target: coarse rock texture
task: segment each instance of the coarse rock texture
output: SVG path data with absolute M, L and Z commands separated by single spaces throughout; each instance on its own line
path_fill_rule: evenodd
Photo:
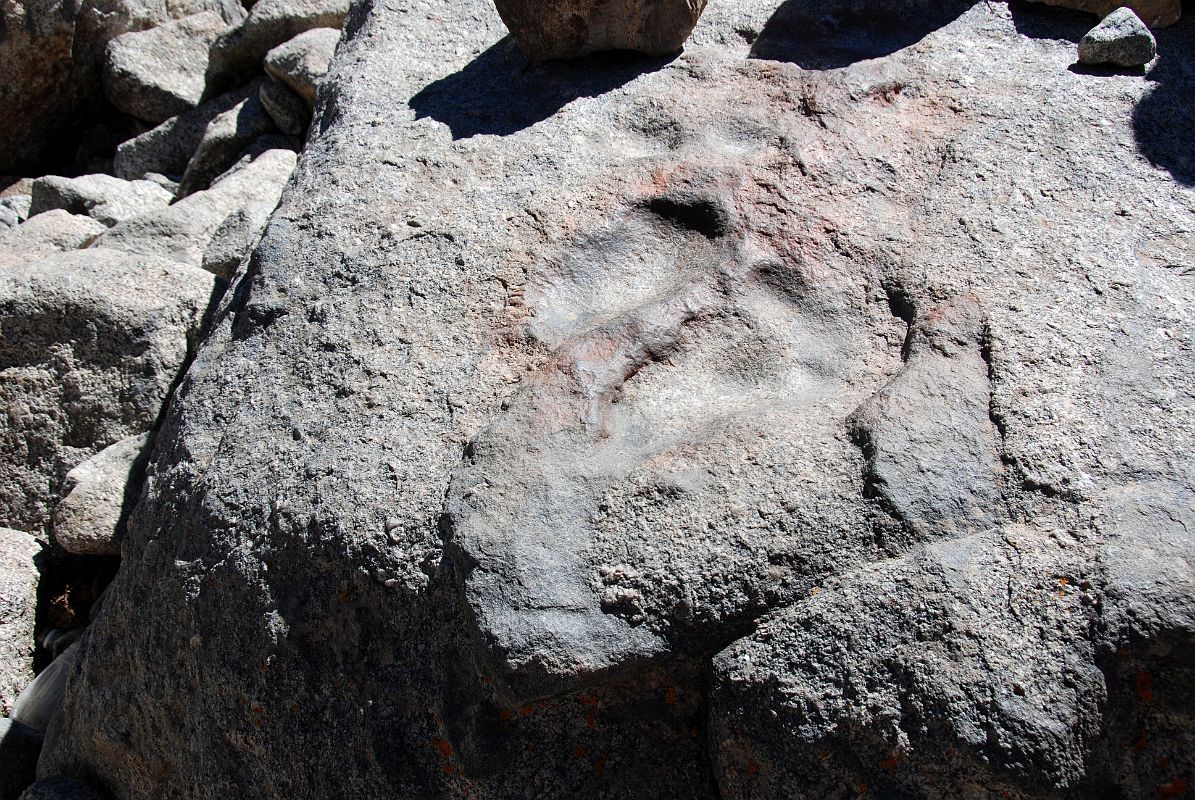
M 0 233 L 0 267 L 14 266 L 36 260 L 54 253 L 86 247 L 108 228 L 102 223 L 89 217 L 73 214 L 65 210 L 55 209 L 38 214 L 12 229 Z
M 26 194 L 4 196 L 0 201 L 0 228 L 4 227 L 13 228 L 28 218 L 31 201 L 31 196 Z
M 1122 6 L 1130 8 L 1152 28 L 1166 27 L 1180 20 L 1182 9 L 1182 0 L 1034 0 L 1046 4 L 1095 14 L 1103 18 Z
M 271 49 L 306 31 L 321 28 L 339 29 L 343 24 L 349 8 L 349 0 L 258 0 L 252 6 L 246 19 L 240 25 L 220 36 L 212 46 L 207 77 L 209 91 L 222 91 L 260 69 L 261 63 Z
M 264 224 L 264 215 L 258 209 L 272 210 L 277 204 L 296 164 L 296 153 L 286 149 L 272 149 L 258 155 L 247 155 L 208 189 L 188 196 L 169 206 L 132 218 L 110 229 L 92 243 L 95 248 L 120 250 L 129 253 L 166 258 L 197 267 L 202 267 L 206 253 L 216 239 L 224 222 L 239 210 L 250 209 L 250 218 Z
M 144 121 L 157 124 L 197 106 L 203 95 L 210 47 L 218 35 L 228 27 L 223 17 L 213 12 L 204 12 L 143 31 L 126 33 L 113 39 L 107 46 L 103 83 L 105 95 L 115 107 Z
M 144 468 L 144 459 L 148 454 L 149 433 L 142 433 L 116 442 L 70 470 L 66 475 L 62 491 L 63 496 L 53 513 L 52 532 L 54 540 L 67 552 L 80 555 L 118 555 L 128 513 L 140 489 L 139 475 Z
M 182 177 L 177 194 L 180 198 L 207 188 L 213 180 L 228 170 L 246 149 L 258 138 L 276 130 L 272 120 L 265 110 L 258 95 L 255 91 L 229 110 L 218 115 L 209 123 Z
M 210 242 L 204 252 L 202 263 L 204 269 L 224 279 L 230 279 L 243 259 L 248 255 L 261 233 L 275 205 L 254 202 L 236 210 L 227 216 L 213 234 Z
M 705 8 L 707 0 L 578 0 L 544 3 L 537 0 L 495 0 L 498 12 L 525 54 L 533 60 L 572 58 L 603 50 L 631 50 L 653 55 L 670 55 L 682 47 Z
M 267 74 L 291 89 L 310 104 L 314 103 L 317 85 L 327 71 L 340 37 L 340 30 L 331 28 L 318 28 L 303 33 L 267 52 L 264 64 Z
M 259 98 L 264 109 L 279 130 L 286 135 L 300 136 L 305 132 L 310 122 L 312 110 L 308 102 L 280 83 L 272 79 L 268 79 L 261 84 Z
M 59 176 L 46 176 L 33 181 L 30 215 L 35 216 L 50 210 L 61 209 L 75 215 L 86 215 L 108 226 L 150 210 L 168 205 L 173 197 L 169 192 L 153 182 L 142 180 L 128 181 L 105 174 L 95 174 L 71 178 Z
M 1123 7 L 1114 11 L 1080 40 L 1078 48 L 1079 61 L 1084 64 L 1112 64 L 1124 67 L 1144 66 L 1156 56 L 1156 40 L 1148 28 L 1130 8 Z
M 912 0 L 732 0 L 711 4 L 678 57 L 608 54 L 530 65 L 487 0 L 378 0 L 356 6 L 318 97 L 307 146 L 282 203 L 232 282 L 162 424 L 122 549 L 122 568 L 88 637 L 38 770 L 94 780 L 122 798 L 721 798 L 1070 800 L 1178 797 L 1191 782 L 1195 665 L 1195 450 L 1194 163 L 1195 19 L 1162 31 L 1149 77 L 1069 70 L 1090 18 L 1033 5 Z
M 39 570 L 35 560 L 42 548 L 33 536 L 22 531 L 0 527 L 0 715 L 9 716 L 17 696 L 33 677 L 34 630 Z
M 0 419 L 0 525 L 41 532 L 48 522 L 68 470 L 120 439 L 152 429 L 191 349 L 214 288 L 210 273 L 160 258 L 87 248 L 4 266 L 0 271 L 0 406 L 7 411 Z
M 46 163 L 71 157 L 77 133 L 92 121 L 98 101 L 102 99 L 101 76 L 107 42 L 122 33 L 146 29 L 174 19 L 206 11 L 218 12 L 227 24 L 239 23 L 246 14 L 235 0 L 8 0 L 0 9 L 0 104 L 0 174 L 35 169 Z

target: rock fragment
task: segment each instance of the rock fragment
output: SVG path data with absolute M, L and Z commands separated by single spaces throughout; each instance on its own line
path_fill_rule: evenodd
M 265 59 L 265 69 L 270 76 L 290 88 L 307 102 L 309 107 L 314 103 L 317 84 L 327 71 L 340 37 L 340 30 L 331 28 L 317 28 L 303 33 L 270 50 Z
M 1121 7 L 1112 12 L 1082 38 L 1078 46 L 1078 62 L 1089 65 L 1112 64 L 1123 67 L 1142 66 L 1149 63 L 1156 56 L 1156 41 L 1149 29 L 1129 7 Z
M 183 175 L 178 192 L 180 198 L 206 188 L 211 184 L 212 180 L 229 169 L 239 156 L 257 138 L 275 130 L 273 122 L 265 110 L 258 96 L 254 93 L 235 106 L 217 116 L 207 125 L 202 138 Z
M 49 210 L 61 209 L 73 214 L 89 216 L 109 227 L 151 209 L 168 205 L 172 198 L 169 192 L 153 182 L 141 180 L 129 181 L 102 174 L 95 174 L 74 178 L 48 176 L 34 180 L 30 215 L 35 216 Z
M 145 433 L 126 438 L 106 448 L 67 472 L 63 488 L 63 497 L 54 512 L 52 530 L 55 541 L 68 552 L 79 555 L 114 555 L 120 553 L 120 542 L 129 508 L 137 490 L 136 478 L 142 467 L 150 435 Z
M 268 79 L 261 84 L 259 96 L 263 107 L 280 131 L 288 135 L 299 136 L 308 126 L 311 116 L 311 108 L 303 99 L 280 83 L 272 79 Z
M 682 47 L 704 10 L 707 0 L 620 0 L 614 3 L 603 0 L 570 0 L 547 4 L 533 0 L 496 0 L 498 12 L 527 57 L 535 61 L 575 57 L 602 50 L 632 50 L 654 55 L 667 55 L 677 52 Z
M 33 679 L 34 631 L 39 573 L 35 559 L 41 551 L 41 546 L 31 534 L 7 528 L 0 528 L 0 712 L 6 715 L 10 714 L 19 692 Z
M 144 31 L 129 32 L 114 38 L 107 47 L 103 80 L 105 95 L 115 107 L 144 121 L 157 124 L 195 107 L 203 95 L 209 50 L 216 37 L 228 27 L 222 16 L 211 11 L 188 16 Z
M 258 81 L 237 90 L 221 95 L 166 121 L 149 131 L 123 143 L 117 149 L 113 164 L 114 175 L 129 180 L 146 178 L 150 172 L 180 178 L 202 140 L 207 127 L 216 117 L 232 108 L 258 90 Z
M 7 265 L 0 273 L 0 376 L 0 405 L 8 410 L 0 419 L 0 525 L 40 531 L 48 522 L 68 470 L 116 441 L 152 428 L 194 340 L 213 291 L 213 276 L 198 269 L 158 258 L 90 248 Z
M 106 230 L 105 224 L 86 216 L 76 215 L 61 209 L 54 209 L 31 218 L 12 229 L 0 233 L 0 266 L 4 266 L 37 259 L 54 253 L 84 248 Z

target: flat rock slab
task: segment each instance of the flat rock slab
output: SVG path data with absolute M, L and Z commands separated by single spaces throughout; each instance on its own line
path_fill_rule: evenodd
M 1158 33 L 1159 64 L 1149 77 L 1070 71 L 1086 19 L 1030 5 L 925 1 L 713 2 L 675 58 L 615 53 L 530 65 L 487 0 L 359 6 L 319 92 L 311 132 L 291 185 L 231 285 L 161 427 L 117 576 L 41 768 L 100 776 L 121 797 L 314 797 L 812 798 L 965 796 L 1158 798 L 1195 771 L 1188 743 L 1195 621 L 1187 611 L 1195 463 L 1185 443 L 1195 437 L 1195 288 L 1188 273 L 1195 180 L 1188 155 L 1195 19 Z
M 210 46 L 228 26 L 223 17 L 213 12 L 204 12 L 163 24 L 145 31 L 130 32 L 114 38 L 107 46 L 103 84 L 106 97 L 115 107 L 144 121 L 157 124 L 197 106 L 203 96 Z

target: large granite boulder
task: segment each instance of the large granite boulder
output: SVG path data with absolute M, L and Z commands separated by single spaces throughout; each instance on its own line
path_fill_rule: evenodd
M 318 96 L 308 143 L 282 203 L 233 279 L 163 421 L 122 549 L 122 568 L 88 637 L 39 770 L 98 782 L 122 798 L 194 797 L 645 798 L 1151 798 L 1179 796 L 1192 773 L 1193 568 L 1195 287 L 1189 274 L 1195 177 L 1181 157 L 1195 75 L 1195 19 L 1158 33 L 1159 71 L 1150 77 L 1068 70 L 1089 20 L 1016 3 L 728 0 L 710 5 L 679 56 L 667 60 L 615 54 L 529 65 L 487 0 L 358 5 Z
M 48 522 L 68 470 L 122 438 L 151 430 L 193 346 L 213 288 L 212 277 L 204 271 L 159 258 L 91 248 L 22 261 L 0 269 L 0 406 L 6 410 L 0 417 L 0 525 L 40 532 Z

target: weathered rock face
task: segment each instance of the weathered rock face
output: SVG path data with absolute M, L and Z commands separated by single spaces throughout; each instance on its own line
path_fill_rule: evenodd
M 118 555 L 128 512 L 140 486 L 139 476 L 150 439 L 148 432 L 122 439 L 67 472 L 62 491 L 63 497 L 54 510 L 52 530 L 54 540 L 67 552 L 84 555 Z
M 624 2 L 608 2 L 604 0 L 568 0 L 546 3 L 529 0 L 495 0 L 498 12 L 525 54 L 533 60 L 572 58 L 603 50 L 631 50 L 653 55 L 668 55 L 677 52 L 685 42 L 706 6 L 706 0 L 628 0 Z
M 267 73 L 311 104 L 314 100 L 318 83 L 328 69 L 340 36 L 339 28 L 318 28 L 303 33 L 269 51 L 264 62 Z
M 105 174 L 98 174 L 69 178 L 58 176 L 46 176 L 33 181 L 30 214 L 34 216 L 55 209 L 65 210 L 72 214 L 88 216 L 107 226 L 112 226 L 123 220 L 152 209 L 168 205 L 173 197 L 169 192 L 156 184 L 146 180 L 126 181 Z
M 1161 32 L 1151 78 L 1069 71 L 1088 18 L 1005 4 L 729 0 L 709 7 L 680 56 L 667 61 L 615 54 L 530 66 L 485 0 L 378 2 L 357 7 L 318 97 L 308 144 L 291 187 L 233 282 L 160 430 L 112 592 L 86 640 L 40 772 L 94 778 L 122 797 L 706 798 L 1005 797 L 1023 800 L 1174 796 L 1192 773 L 1195 483 L 1192 355 L 1194 166 L 1189 159 L 1195 20 Z
M 27 260 L 0 269 L 0 400 L 7 411 L 0 419 L 0 525 L 38 532 L 46 525 L 67 471 L 90 456 L 121 439 L 151 429 L 190 349 L 213 290 L 212 277 L 204 271 L 161 259 L 93 248 Z
M 41 551 L 41 546 L 29 533 L 0 527 L 0 711 L 4 716 L 8 716 L 19 693 L 33 677 L 34 630 L 39 572 L 35 559 Z

